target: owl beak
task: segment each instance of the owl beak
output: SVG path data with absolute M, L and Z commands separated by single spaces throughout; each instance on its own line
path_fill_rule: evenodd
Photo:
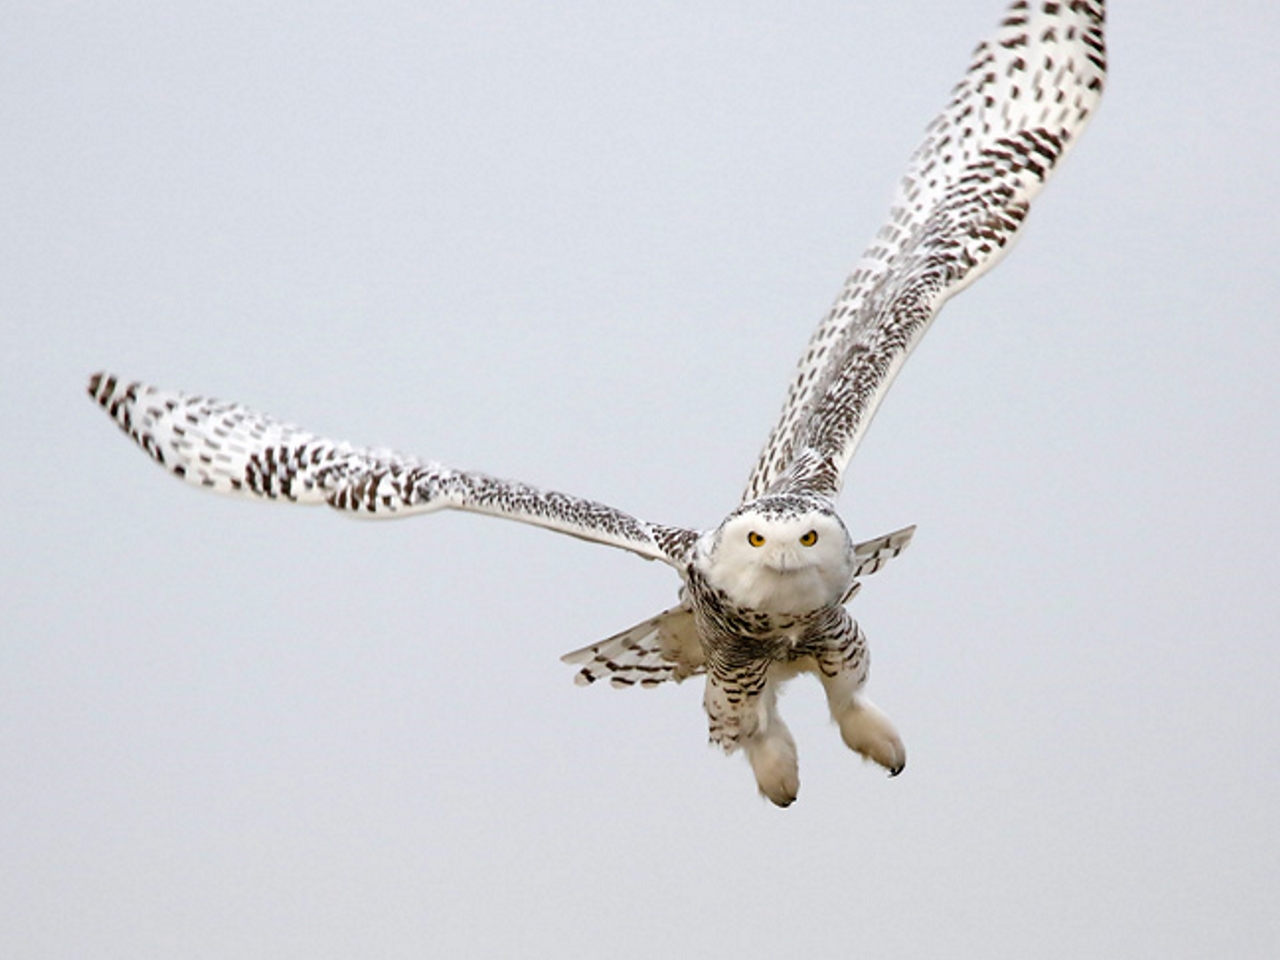
M 784 574 L 797 571 L 805 566 L 795 552 L 790 550 L 779 550 L 767 559 L 766 565 L 777 572 Z

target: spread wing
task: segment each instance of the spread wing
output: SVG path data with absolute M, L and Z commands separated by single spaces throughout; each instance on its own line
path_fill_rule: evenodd
M 844 470 L 897 371 L 945 301 L 998 262 L 1020 230 L 1030 204 L 1096 108 L 1104 86 L 1104 0 L 1012 2 L 996 34 L 979 45 L 948 106 L 929 127 L 900 184 L 887 221 L 848 278 L 834 305 L 814 334 L 789 387 L 785 407 L 751 475 L 743 500 L 752 500 L 768 491 L 804 490 L 835 496 Z
M 89 393 L 131 438 L 161 466 L 191 484 L 222 493 L 258 499 L 328 505 L 356 517 L 398 517 L 444 509 L 457 509 L 522 521 L 683 567 L 696 538 L 694 531 L 648 523 L 609 506 L 584 499 L 406 457 L 388 451 L 358 448 L 311 434 L 240 405 L 161 389 L 99 373 L 90 378 Z

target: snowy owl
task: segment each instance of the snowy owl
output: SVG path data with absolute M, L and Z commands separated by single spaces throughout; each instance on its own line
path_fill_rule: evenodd
M 904 745 L 888 718 L 861 694 L 869 672 L 866 638 L 845 607 L 861 582 L 906 548 L 914 528 L 855 543 L 835 509 L 844 471 L 896 372 L 945 302 L 997 262 L 1018 234 L 1033 199 L 1100 102 L 1105 72 L 1103 0 L 1012 2 L 995 33 L 977 47 L 967 71 L 909 163 L 886 220 L 812 337 L 790 384 L 782 412 L 749 478 L 742 501 L 720 524 L 704 530 L 647 522 L 605 504 L 431 462 L 331 441 L 235 404 L 173 392 L 99 372 L 88 384 L 91 395 L 156 462 L 189 483 L 222 493 L 332 507 L 355 516 L 398 517 L 450 508 L 523 521 L 668 563 L 682 580 L 677 605 L 613 637 L 565 655 L 583 685 L 607 676 L 616 686 L 650 686 L 703 673 L 710 740 L 728 752 L 744 751 L 762 794 L 781 807 L 796 799 L 799 783 L 795 743 L 777 710 L 778 685 L 800 672 L 814 673 L 825 689 L 831 713 L 847 746 L 895 775 L 906 765 Z

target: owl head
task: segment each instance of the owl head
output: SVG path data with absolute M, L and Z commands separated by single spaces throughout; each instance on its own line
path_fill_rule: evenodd
M 845 526 L 828 503 L 815 497 L 765 496 L 741 507 L 723 521 L 704 544 L 702 568 L 712 585 L 724 591 L 736 604 L 756 610 L 783 615 L 798 615 L 839 601 L 849 586 L 853 565 L 852 543 Z

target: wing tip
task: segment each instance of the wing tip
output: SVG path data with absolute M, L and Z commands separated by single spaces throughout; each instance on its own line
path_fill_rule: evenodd
M 105 406 L 110 400 L 119 382 L 119 378 L 105 370 L 99 370 L 90 375 L 87 385 L 87 391 L 90 397 L 100 405 Z

